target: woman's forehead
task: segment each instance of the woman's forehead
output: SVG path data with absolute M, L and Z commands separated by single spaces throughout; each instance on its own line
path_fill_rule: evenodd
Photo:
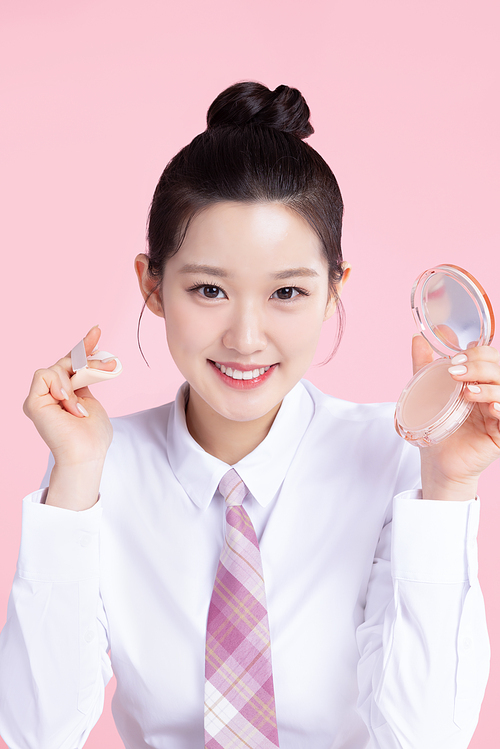
M 228 275 L 250 270 L 255 271 L 257 266 L 267 273 L 280 274 L 291 268 L 302 268 L 305 276 L 308 269 L 318 274 L 324 270 L 325 262 L 319 238 L 304 218 L 292 209 L 281 203 L 247 203 L 225 202 L 208 207 L 191 221 L 180 249 L 168 262 L 173 270 L 186 272 L 195 266 L 205 266 L 207 273 L 209 268 L 216 268 Z

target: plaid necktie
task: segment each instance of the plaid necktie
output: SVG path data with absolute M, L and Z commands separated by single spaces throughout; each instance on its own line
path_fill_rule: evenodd
M 262 566 L 258 542 L 251 520 L 242 505 L 248 489 L 234 469 L 230 469 L 220 481 L 219 490 L 226 502 L 226 535 L 218 567 L 208 615 L 205 669 L 205 749 L 272 749 L 279 748 L 271 660 L 270 637 Z

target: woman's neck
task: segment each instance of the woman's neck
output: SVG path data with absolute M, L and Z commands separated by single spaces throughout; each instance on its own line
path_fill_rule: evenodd
M 214 410 L 191 388 L 186 409 L 186 421 L 188 430 L 195 441 L 208 453 L 230 465 L 234 465 L 258 446 L 268 434 L 281 403 L 274 408 L 268 413 L 256 420 L 243 422 L 226 419 Z

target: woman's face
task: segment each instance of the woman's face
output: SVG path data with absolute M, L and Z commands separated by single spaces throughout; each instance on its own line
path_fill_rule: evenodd
M 161 292 L 168 344 L 174 361 L 192 389 L 209 408 L 229 420 L 249 421 L 261 418 L 278 407 L 284 397 L 304 375 L 314 356 L 322 324 L 334 311 L 334 303 L 329 294 L 328 269 L 319 240 L 306 221 L 295 212 L 279 203 L 250 204 L 226 202 L 213 205 L 197 216 L 190 225 L 180 250 L 167 262 Z

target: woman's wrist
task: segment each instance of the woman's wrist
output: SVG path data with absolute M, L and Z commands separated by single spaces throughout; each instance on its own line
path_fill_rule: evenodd
M 460 477 L 451 477 L 443 470 L 439 461 L 439 455 L 436 456 L 434 448 L 420 448 L 421 460 L 421 472 L 422 494 L 423 499 L 446 501 L 469 501 L 475 498 L 477 494 L 479 475 L 467 475 Z
M 423 499 L 427 499 L 443 501 L 469 501 L 475 498 L 477 494 L 478 483 L 477 479 L 464 481 L 451 480 L 427 470 L 422 465 L 422 495 Z
M 49 487 L 45 504 L 75 511 L 80 511 L 91 508 L 98 500 L 100 483 L 104 464 L 104 458 L 86 463 L 70 466 L 66 465 L 60 466 L 54 465 L 50 478 Z

